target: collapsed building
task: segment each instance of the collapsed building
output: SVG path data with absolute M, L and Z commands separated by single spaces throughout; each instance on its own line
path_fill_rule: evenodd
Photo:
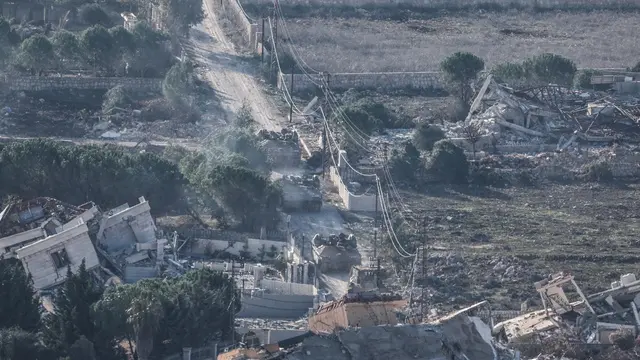
M 528 342 L 535 339 L 551 336 L 563 336 L 582 343 L 597 344 L 611 344 L 610 334 L 621 330 L 630 332 L 637 337 L 640 326 L 640 316 L 638 312 L 640 305 L 640 281 L 632 274 L 622 275 L 619 281 L 612 282 L 611 289 L 585 296 L 572 275 L 564 273 L 553 274 L 546 279 L 535 283 L 535 287 L 541 298 L 543 306 L 542 310 L 533 311 L 496 324 L 493 329 L 493 334 L 507 342 Z M 567 293 L 574 294 L 573 298 L 568 297 Z
M 337 360 L 392 359 L 399 360 L 412 359 L 495 360 L 499 359 L 510 360 L 518 358 L 516 353 L 501 346 L 493 341 L 490 328 L 483 320 L 471 314 L 475 305 L 436 320 L 431 323 L 390 325 L 384 324 L 371 326 L 367 323 L 360 326 L 351 324 L 347 327 L 336 327 L 328 332 L 317 332 L 311 331 L 292 338 L 258 347 L 251 347 L 236 349 L 220 354 L 217 360 L 264 359 L 280 359 L 299 360 L 328 359 Z
M 108 211 L 102 216 L 96 238 L 97 247 L 99 252 L 109 264 L 113 266 L 126 283 L 133 283 L 144 278 L 150 278 L 158 276 L 160 267 L 164 262 L 164 248 L 168 241 L 156 238 L 157 229 L 150 212 L 150 205 L 144 197 L 140 197 L 138 204 L 131 206 L 124 204 Z
M 449 137 L 460 146 L 472 151 L 472 144 L 477 151 L 529 152 L 567 150 L 571 147 L 608 145 L 615 142 L 639 143 L 638 129 L 640 110 L 640 100 L 631 97 L 619 96 L 615 97 L 610 94 L 569 89 L 558 85 L 550 85 L 521 89 L 513 89 L 495 82 L 490 74 L 485 80 L 476 97 L 464 122 L 449 129 Z M 475 134 L 469 134 L 469 128 L 474 129 Z
M 84 260 L 87 269 L 96 269 L 100 264 L 89 234 L 89 225 L 98 213 L 97 207 L 92 203 L 75 206 L 50 198 L 37 198 L 29 201 L 6 205 L 0 214 L 0 230 L 3 237 L 0 240 L 0 259 L 12 257 L 20 260 L 26 271 L 32 275 L 35 289 L 40 290 L 49 288 L 64 282 L 69 267 L 76 272 Z
M 52 198 L 39 198 L 6 205 L 0 213 L 0 258 L 15 258 L 21 261 L 26 271 L 33 277 L 34 287 L 38 290 L 47 290 L 61 284 L 66 278 L 68 268 L 75 273 L 84 261 L 86 268 L 99 278 L 106 281 L 117 276 L 128 282 L 134 282 L 140 279 L 158 276 L 160 267 L 164 264 L 164 249 L 166 240 L 156 238 L 156 227 L 150 212 L 150 204 L 141 196 L 138 204 L 131 207 L 125 204 L 104 213 L 94 204 L 90 202 L 79 206 L 74 206 Z

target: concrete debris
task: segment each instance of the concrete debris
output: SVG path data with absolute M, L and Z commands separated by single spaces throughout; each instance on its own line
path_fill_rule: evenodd
M 47 290 L 65 281 L 67 265 L 75 272 L 84 258 L 86 268 L 105 281 L 105 286 L 122 282 L 121 277 L 127 282 L 133 282 L 146 277 L 154 277 L 158 275 L 161 267 L 171 271 L 173 267 L 165 262 L 165 252 L 166 240 L 156 238 L 156 230 L 148 202 L 142 196 L 138 205 L 131 207 L 127 204 L 103 213 L 96 205 L 90 202 L 79 206 L 74 206 L 52 198 L 38 198 L 28 201 L 5 204 L 0 216 L 0 258 L 16 258 L 23 262 L 25 269 L 33 276 L 35 289 Z M 100 259 L 108 265 L 102 268 Z
M 462 124 L 444 124 L 448 137 L 459 146 L 471 151 L 469 128 L 474 129 L 476 139 L 475 150 L 491 152 L 539 152 L 539 145 L 553 141 L 558 141 L 558 147 L 553 151 L 565 151 L 577 146 L 598 146 L 612 142 L 626 141 L 632 143 L 640 142 L 637 129 L 640 119 L 640 99 L 605 93 L 578 91 L 554 85 L 545 86 L 517 91 L 496 83 L 490 77 L 485 83 L 474 102 L 466 119 Z
M 481 320 L 463 311 L 443 318 L 433 323 L 371 326 L 366 325 L 337 328 L 331 333 L 306 333 L 282 340 L 275 344 L 265 345 L 261 347 L 249 347 L 232 350 L 219 355 L 217 359 L 284 359 L 297 360 L 330 359 L 381 360 L 385 359 L 403 360 L 407 359 L 502 360 L 512 360 L 517 358 L 517 354 L 494 342 L 490 334 L 490 327 Z
M 637 311 L 640 306 L 640 282 L 634 274 L 626 274 L 621 276 L 619 281 L 612 282 L 610 289 L 590 295 L 584 295 L 571 274 L 559 273 L 534 284 L 542 300 L 543 309 L 530 312 L 499 323 L 494 326 L 492 333 L 503 341 L 511 343 L 526 343 L 536 339 L 561 336 L 575 342 L 587 344 L 611 344 L 611 335 L 621 330 L 629 331 L 637 338 L 640 325 L 640 316 Z

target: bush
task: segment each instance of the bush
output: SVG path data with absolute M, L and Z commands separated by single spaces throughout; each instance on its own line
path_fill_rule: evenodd
M 609 165 L 609 164 L 604 161 L 594 161 L 586 166 L 583 178 L 588 181 L 601 182 L 609 182 L 613 180 L 613 174 Z
M 101 25 L 106 27 L 110 27 L 111 21 L 107 13 L 103 9 L 100 5 L 93 3 L 81 5 L 78 11 L 78 14 L 80 19 L 84 24 L 89 25 Z
M 105 93 L 104 98 L 102 105 L 102 110 L 104 114 L 108 114 L 113 110 L 117 108 L 125 108 L 131 104 L 131 100 L 127 92 L 123 86 L 115 86 Z
M 420 167 L 420 153 L 411 142 L 406 142 L 404 150 L 401 154 L 398 150 L 393 149 L 389 164 L 389 168 L 393 177 L 401 181 L 414 182 L 416 179 L 416 173 Z
M 443 130 L 436 125 L 432 125 L 425 122 L 418 123 L 418 125 L 414 133 L 413 138 L 413 145 L 417 148 L 424 151 L 431 151 L 433 147 L 436 142 L 445 138 L 445 134 Z
M 592 76 L 596 75 L 600 75 L 603 73 L 596 70 L 590 69 L 586 69 L 578 72 L 574 78 L 574 82 L 573 84 L 574 88 L 579 89 L 591 89 L 594 87 L 591 83 Z
M 448 140 L 441 140 L 435 143 L 432 153 L 426 164 L 426 172 L 437 181 L 448 183 L 466 183 L 469 172 L 469 163 L 462 149 L 458 147 Z
M 400 118 L 386 107 L 383 103 L 373 101 L 367 97 L 361 97 L 367 95 L 367 92 L 354 94 L 349 91 L 342 97 L 345 104 L 342 108 L 345 114 L 357 128 L 370 135 L 373 131 L 380 131 L 386 128 L 399 128 L 406 127 L 407 123 L 406 119 Z
M 631 71 L 634 72 L 640 72 L 640 62 L 638 62 L 632 69 L 631 67 Z
M 565 86 L 571 86 L 577 69 L 575 63 L 572 61 L 559 55 L 549 53 L 545 53 L 531 58 L 525 61 L 523 64 L 527 77 L 535 81 L 544 85 L 552 83 Z
M 441 114 L 439 114 L 442 120 L 450 122 L 457 122 L 465 120 L 468 114 L 470 106 L 458 99 L 456 99 L 453 103 L 449 103 L 446 107 Z

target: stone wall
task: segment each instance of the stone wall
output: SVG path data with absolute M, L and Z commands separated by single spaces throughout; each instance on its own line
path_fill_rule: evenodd
M 44 77 L 28 76 L 21 76 L 15 77 L 9 76 L 5 76 L 0 79 L 1 85 L 11 91 L 43 91 L 69 89 L 88 90 L 107 90 L 119 85 L 134 91 L 155 92 L 160 92 L 162 89 L 162 78 L 140 78 L 118 77 L 82 77 L 68 76 L 56 77 L 48 76 Z
M 375 6 L 407 6 L 429 8 L 444 8 L 449 9 L 479 7 L 531 8 L 546 9 L 598 9 L 621 8 L 639 8 L 640 5 L 637 0 L 285 0 L 280 2 L 282 6 L 298 6 L 302 5 L 323 6 L 343 6 L 352 7 Z M 243 4 L 251 4 L 270 5 L 274 2 L 270 0 L 242 0 Z
M 387 90 L 408 88 L 422 90 L 435 90 L 443 88 L 443 74 L 439 72 L 389 72 L 385 73 L 345 73 L 325 74 L 324 79 L 332 90 L 344 90 L 352 88 L 363 89 L 380 89 Z M 293 74 L 293 93 L 312 90 L 317 87 L 314 83 L 321 83 L 321 75 Z M 278 88 L 285 86 L 291 90 L 291 74 L 282 74 L 278 78 Z

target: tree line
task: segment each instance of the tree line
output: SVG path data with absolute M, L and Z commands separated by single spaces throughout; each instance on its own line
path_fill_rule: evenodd
M 152 211 L 157 214 L 190 209 L 191 214 L 207 212 L 218 218 L 221 225 L 232 227 L 240 231 L 254 232 L 265 226 L 272 230 L 279 222 L 278 210 L 282 195 L 281 188 L 270 179 L 271 167 L 254 130 L 252 116 L 246 105 L 239 113 L 232 126 L 213 135 L 204 142 L 202 151 L 191 152 L 181 148 L 170 148 L 163 154 L 131 151 L 121 147 L 106 145 L 75 146 L 44 139 L 31 140 L 0 145 L 0 199 L 7 201 L 9 196 L 26 200 L 42 196 L 53 197 L 72 204 L 80 204 L 91 200 L 103 208 L 111 208 L 126 202 L 135 203 L 138 197 L 143 196 L 152 203 Z
M 233 330 L 232 315 L 241 308 L 235 281 L 224 274 L 207 269 L 191 271 L 179 278 L 163 279 L 146 279 L 134 284 L 116 285 L 106 289 L 95 281 L 83 262 L 75 274 L 68 268 L 66 281 L 52 294 L 52 311 L 43 310 L 33 288 L 31 280 L 17 260 L 2 260 L 0 266 L 0 360 L 42 360 L 46 359 L 85 360 L 118 360 L 127 358 L 127 353 L 133 353 L 138 360 L 158 359 L 169 354 L 180 352 L 183 347 L 201 347 L 212 341 L 227 339 Z
M 163 76 L 174 61 L 165 43 L 169 37 L 164 33 L 154 30 L 143 22 L 137 23 L 131 32 L 121 26 L 117 26 L 108 29 L 100 25 L 95 25 L 88 28 L 79 34 L 62 29 L 53 32 L 48 36 L 44 34 L 35 34 L 25 39 L 18 45 L 11 47 L 6 35 L 3 47 L 1 36 L 7 28 L 5 19 L 0 19 L 0 45 L 5 51 L 4 60 L 6 64 L 10 64 L 17 70 L 30 73 L 36 75 L 48 70 L 64 71 L 85 68 L 108 75 L 123 75 L 152 77 Z

